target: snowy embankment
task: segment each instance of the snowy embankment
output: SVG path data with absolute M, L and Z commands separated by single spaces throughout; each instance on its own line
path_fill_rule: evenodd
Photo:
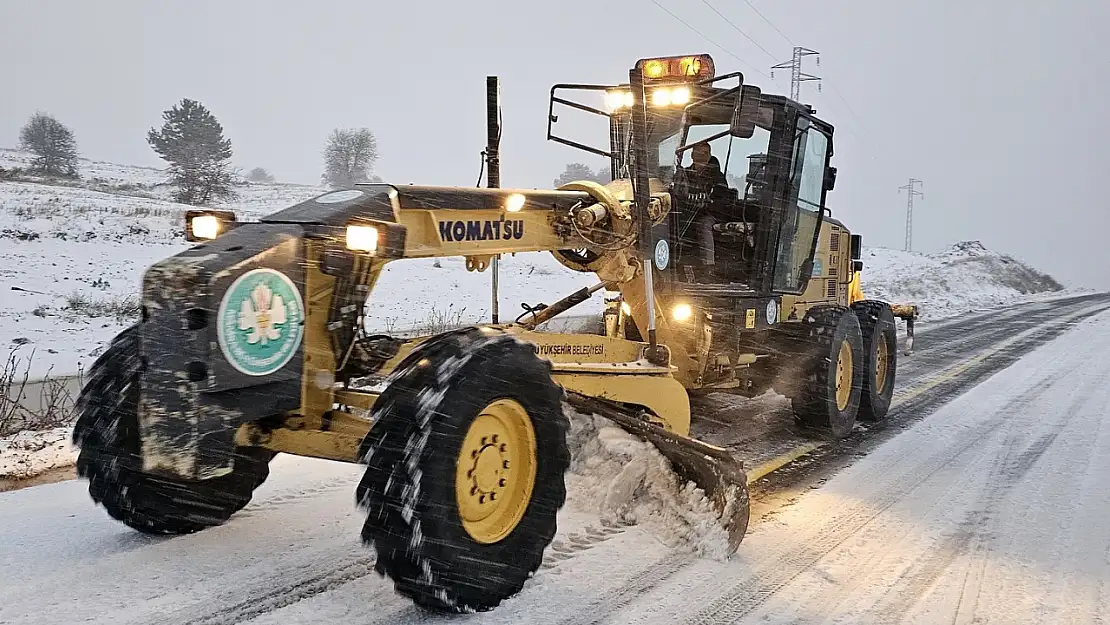
M 60 184 L 31 179 L 0 181 L 0 339 L 6 360 L 0 389 L 27 379 L 32 383 L 0 399 L 0 442 L 26 422 L 46 431 L 58 426 L 54 415 L 71 407 L 80 379 L 57 385 L 49 379 L 82 375 L 113 337 L 137 317 L 139 286 L 143 272 L 152 263 L 189 247 L 183 236 L 183 213 L 190 207 L 172 202 L 163 171 L 86 160 L 81 162 L 81 180 Z M 1005 304 L 1029 293 L 1057 286 L 1049 279 L 1003 256 L 965 246 L 935 257 L 876 249 L 866 249 L 864 286 L 867 296 L 921 304 L 923 319 L 934 319 L 974 308 Z M 367 310 L 367 326 L 373 330 L 404 331 L 491 320 L 491 272 L 467 272 L 462 258 L 405 261 L 388 265 L 376 286 Z M 501 259 L 499 305 L 501 321 L 512 320 L 523 312 L 521 304 L 547 303 L 595 282 L 595 276 L 567 270 L 548 253 L 527 253 Z M 245 219 L 254 219 L 324 192 L 318 186 L 250 183 L 236 187 L 239 197 L 228 205 Z M 23 445 L 19 453 L 11 444 L 0 449 L 6 463 L 20 465 L 19 475 L 31 474 L 48 464 L 37 461 L 40 452 Z M 30 159 L 26 153 L 0 149 L 0 169 L 25 168 Z M 597 314 L 603 307 L 601 293 L 572 311 L 572 315 Z M 16 474 L 0 462 L 0 477 Z M 45 385 L 33 382 L 47 377 Z M 37 415 L 47 409 L 49 418 Z
M 921 319 L 926 321 L 943 319 L 963 313 L 1003 306 L 1019 301 L 1083 292 L 1075 289 L 1067 289 L 1053 278 L 1009 256 L 988 250 L 979 241 L 963 241 L 955 244 L 943 252 L 935 254 L 921 254 L 881 248 L 864 248 L 862 259 L 864 263 L 862 286 L 867 297 L 900 303 L 915 303 L 921 307 Z

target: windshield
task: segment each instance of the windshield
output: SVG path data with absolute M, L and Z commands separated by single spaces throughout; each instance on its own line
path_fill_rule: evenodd
M 770 139 L 770 131 L 757 127 L 752 137 L 743 139 L 727 135 L 709 142 L 712 155 L 725 175 L 730 187 L 737 189 L 742 197 L 747 195 L 747 181 L 750 173 L 754 174 L 766 155 Z M 675 159 L 675 151 L 679 146 L 683 134 L 679 131 L 665 138 L 660 144 L 658 150 L 658 159 L 666 182 L 672 182 Z M 708 124 L 691 126 L 685 144 L 690 145 L 703 139 L 728 130 L 728 124 Z M 690 149 L 683 152 L 679 166 L 686 168 L 692 165 L 692 155 Z

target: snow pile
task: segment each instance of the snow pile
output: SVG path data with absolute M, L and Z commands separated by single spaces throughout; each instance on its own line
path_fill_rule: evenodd
M 617 525 L 649 525 L 649 533 L 668 546 L 688 548 L 702 557 L 725 559 L 728 553 L 728 538 L 704 492 L 690 483 L 679 485 L 667 459 L 652 446 L 601 417 L 577 413 L 568 407 L 566 411 L 571 422 L 568 438 L 572 459 L 567 477 L 568 507 L 600 516 L 602 523 Z
M 70 443 L 72 427 L 58 427 L 44 431 L 25 431 L 9 437 L 0 438 L 0 479 L 23 479 L 33 477 L 54 468 L 71 465 L 76 461 L 77 451 Z
M 922 254 L 882 248 L 864 248 L 862 259 L 864 263 L 863 288 L 867 297 L 898 303 L 915 303 L 921 305 L 921 319 L 939 319 L 978 309 L 1001 306 L 1033 297 L 1064 292 L 1064 287 L 1053 278 L 1009 256 L 988 250 L 979 241 L 963 241 L 938 254 Z

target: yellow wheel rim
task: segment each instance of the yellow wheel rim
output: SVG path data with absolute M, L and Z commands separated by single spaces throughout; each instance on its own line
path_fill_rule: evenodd
M 874 356 L 875 361 L 876 389 L 877 394 L 881 394 L 885 391 L 886 379 L 888 371 L 889 361 L 889 354 L 886 341 L 881 339 L 885 338 L 880 336 L 878 341 L 876 341 L 876 350 Z
M 463 527 L 472 538 L 479 543 L 490 544 L 501 541 L 515 529 L 525 514 L 534 488 L 537 464 L 535 434 L 530 417 L 524 407 L 514 400 L 500 399 L 488 405 L 470 425 L 458 457 L 456 473 L 456 500 Z
M 853 367 L 853 361 L 851 347 L 848 341 L 846 340 L 841 343 L 839 351 L 836 368 L 836 398 L 838 410 L 844 411 L 848 406 L 852 389 Z

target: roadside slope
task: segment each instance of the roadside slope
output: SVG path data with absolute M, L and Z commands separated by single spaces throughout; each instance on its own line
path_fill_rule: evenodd
M 925 254 L 881 248 L 865 248 L 862 255 L 864 263 L 863 288 L 868 297 L 894 302 L 920 304 L 922 321 L 936 320 L 974 311 L 1005 306 L 1014 302 L 1055 296 L 1066 293 L 1079 293 L 1083 290 L 1067 289 L 1054 278 L 1008 255 L 989 250 L 977 241 L 960 241 L 938 254 Z

